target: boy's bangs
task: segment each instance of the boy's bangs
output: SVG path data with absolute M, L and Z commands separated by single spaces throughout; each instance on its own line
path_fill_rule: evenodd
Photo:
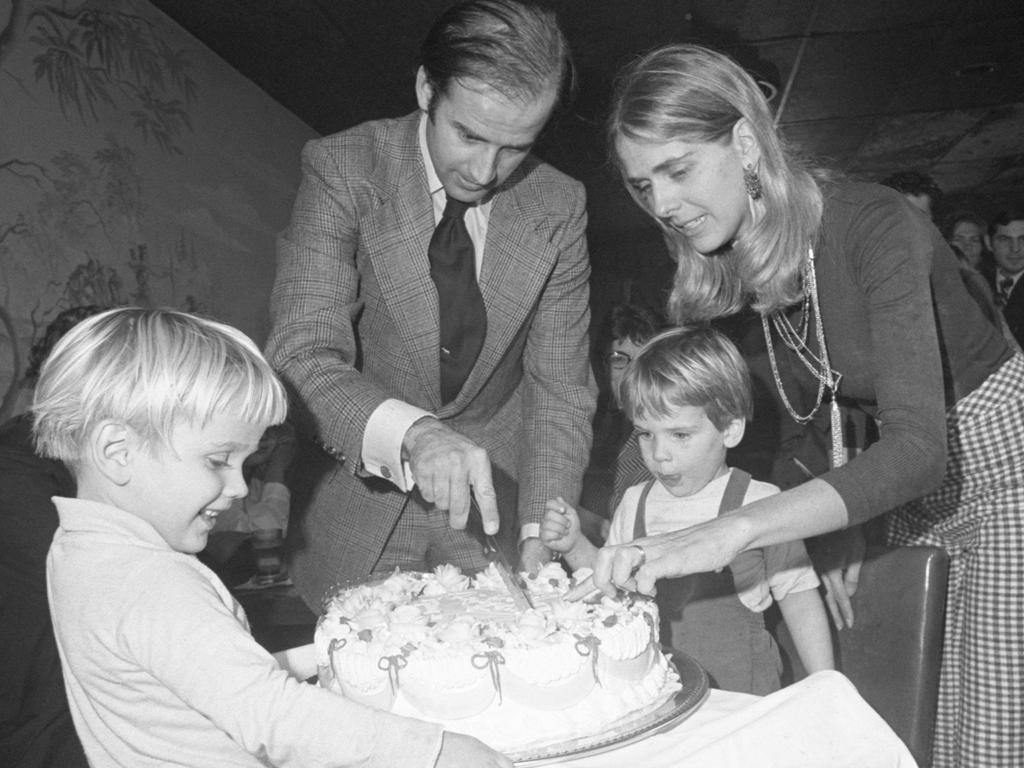
M 246 354 L 248 345 L 241 348 L 233 347 L 215 337 L 214 343 L 195 346 L 177 346 L 183 353 L 166 374 L 172 378 L 170 389 L 176 393 L 164 402 L 165 416 L 158 420 L 172 425 L 184 420 L 204 425 L 217 414 L 229 413 L 245 421 L 269 425 L 282 422 L 287 414 L 287 398 L 283 387 L 266 362 L 257 356 Z
M 687 393 L 678 381 L 665 377 L 660 371 L 650 369 L 637 372 L 633 389 L 625 399 L 631 412 L 626 414 L 633 420 L 640 418 L 652 418 L 663 419 L 669 417 L 674 410 L 681 406 L 688 405 Z

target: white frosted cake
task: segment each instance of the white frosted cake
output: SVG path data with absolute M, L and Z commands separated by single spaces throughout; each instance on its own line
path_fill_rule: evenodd
M 340 590 L 327 601 L 315 633 L 320 684 L 355 700 L 383 710 L 442 723 L 448 730 L 470 734 L 506 753 L 522 752 L 606 732 L 615 723 L 658 708 L 680 689 L 679 679 L 657 643 L 658 615 L 653 600 L 630 598 L 569 603 L 561 599 L 573 583 L 558 564 L 551 564 L 526 582 L 535 608 L 519 612 L 494 565 L 470 579 L 453 566 L 441 566 L 432 573 L 397 572 L 381 581 Z

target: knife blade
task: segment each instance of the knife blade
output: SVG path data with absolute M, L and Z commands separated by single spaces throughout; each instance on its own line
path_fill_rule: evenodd
M 510 594 L 518 610 L 523 611 L 534 608 L 533 603 L 526 589 L 520 584 L 497 545 L 493 536 L 487 535 L 485 539 L 485 546 L 484 555 L 495 567 Z
M 508 562 L 493 535 L 484 533 L 481 526 L 483 553 L 488 562 L 494 564 L 502 580 L 509 592 L 518 610 L 524 611 L 535 607 L 526 588 Z M 471 510 L 475 510 L 479 518 L 480 511 L 475 498 L 471 496 Z

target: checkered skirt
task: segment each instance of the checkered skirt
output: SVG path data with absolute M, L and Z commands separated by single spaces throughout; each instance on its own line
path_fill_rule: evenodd
M 946 549 L 951 556 L 937 718 L 933 748 L 933 768 L 1024 767 L 1024 356 L 1016 355 L 950 411 L 947 418 L 948 462 L 945 478 L 938 490 L 892 511 L 887 520 L 887 540 L 894 545 L 934 545 Z

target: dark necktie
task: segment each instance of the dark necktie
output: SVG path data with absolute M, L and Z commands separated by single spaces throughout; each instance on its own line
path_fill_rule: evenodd
M 1003 275 L 999 277 L 998 288 L 998 303 L 1000 307 L 1004 307 L 1007 303 L 1014 286 L 1014 282 L 1013 278 L 1007 275 Z
M 428 251 L 431 276 L 437 288 L 440 318 L 440 362 L 442 403 L 448 403 L 459 393 L 482 348 L 486 332 L 486 313 L 475 274 L 475 251 L 463 218 L 468 205 L 447 196 L 446 207 L 431 239 Z

